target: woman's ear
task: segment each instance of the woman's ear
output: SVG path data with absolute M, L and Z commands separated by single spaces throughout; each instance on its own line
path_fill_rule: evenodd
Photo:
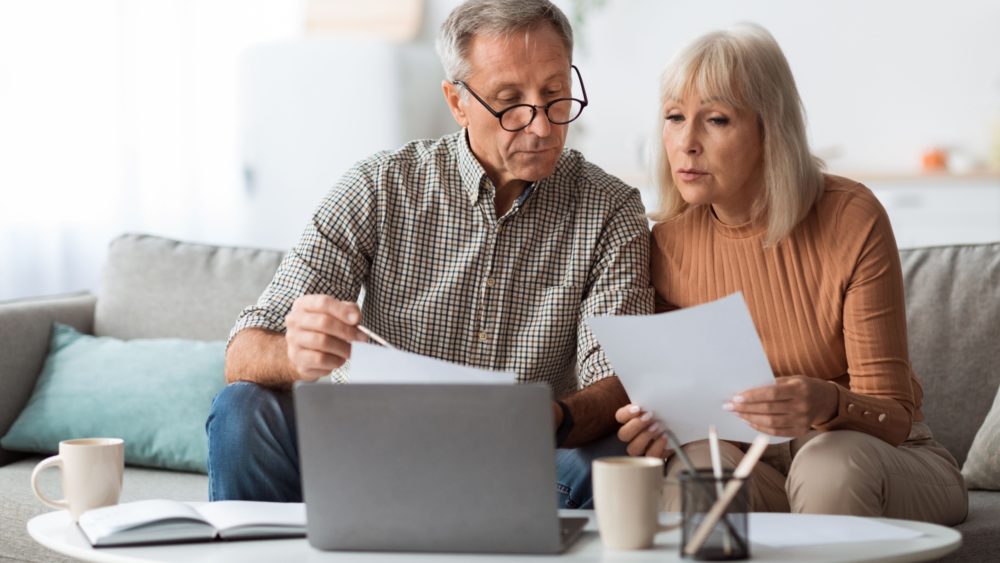
M 463 128 L 467 127 L 468 123 L 468 118 L 461 104 L 461 93 L 458 86 L 446 80 L 442 81 L 442 90 L 447 104 L 456 122 Z

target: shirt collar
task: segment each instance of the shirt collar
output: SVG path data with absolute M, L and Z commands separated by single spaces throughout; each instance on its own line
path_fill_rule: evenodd
M 455 138 L 458 158 L 458 166 L 463 188 L 466 190 L 472 204 L 477 203 L 480 196 L 480 189 L 483 182 L 488 179 L 485 171 L 481 164 L 472 152 L 468 141 L 467 130 L 463 129 Z
M 462 184 L 473 205 L 477 203 L 481 195 L 482 184 L 489 181 L 487 174 L 479 161 L 472 152 L 469 145 L 467 129 L 463 129 L 460 133 L 456 134 L 455 139 L 457 147 L 458 166 Z M 514 205 L 521 205 L 539 185 L 545 183 L 546 177 L 536 182 L 530 182 L 527 186 Z M 555 168 L 553 175 L 558 174 L 564 163 L 566 156 L 565 149 Z

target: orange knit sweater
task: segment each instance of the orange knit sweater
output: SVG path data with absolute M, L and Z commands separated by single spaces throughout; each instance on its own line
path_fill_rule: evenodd
M 676 217 L 654 226 L 652 234 L 651 273 L 659 310 L 698 305 L 742 290 L 775 377 L 802 374 L 838 383 L 839 405 L 836 417 L 816 428 L 821 430 L 848 429 L 866 432 L 897 446 L 907 438 L 912 421 L 921 421 L 922 388 L 911 368 L 908 355 L 902 274 L 898 251 L 887 215 L 870 190 L 855 181 L 827 175 L 824 193 L 805 219 L 777 247 L 763 247 L 764 225 L 751 223 L 735 226 L 722 224 L 708 206 L 696 206 Z

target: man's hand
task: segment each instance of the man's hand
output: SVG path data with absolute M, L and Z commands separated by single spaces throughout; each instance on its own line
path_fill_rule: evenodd
M 821 424 L 830 420 L 836 415 L 838 404 L 838 394 L 834 384 L 823 380 L 799 375 L 779 378 L 774 384 L 743 391 L 722 407 L 733 412 L 748 422 L 754 429 L 774 436 L 799 437 L 810 431 L 814 425 Z
M 671 451 L 667 446 L 667 440 L 664 434 L 664 429 L 661 422 L 654 419 L 653 413 L 644 411 L 638 405 L 628 404 L 618 409 L 615 414 L 616 421 L 622 425 L 617 434 L 620 440 L 627 443 L 626 452 L 632 456 L 645 456 L 663 459 L 669 455 Z
M 357 327 L 361 319 L 360 309 L 356 303 L 340 301 L 326 295 L 304 295 L 295 300 L 291 311 L 285 319 L 287 330 L 285 335 L 288 357 L 302 380 L 313 381 L 328 374 L 333 370 L 343 365 L 351 353 L 351 343 L 356 341 L 367 342 L 367 338 Z

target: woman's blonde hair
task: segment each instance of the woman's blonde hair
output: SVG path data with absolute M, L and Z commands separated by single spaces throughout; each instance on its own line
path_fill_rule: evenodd
M 804 110 L 789 65 L 778 44 L 768 31 L 756 24 L 741 24 L 729 30 L 713 32 L 700 37 L 676 55 L 661 76 L 660 119 L 663 120 L 663 108 L 668 100 L 678 100 L 694 92 L 702 98 L 717 98 L 728 104 L 756 114 L 761 131 L 763 191 L 751 210 L 754 220 L 767 220 L 766 245 L 774 245 L 784 239 L 808 213 L 823 191 L 822 162 L 810 154 L 805 127 Z M 660 195 L 660 208 L 649 215 L 653 220 L 662 221 L 681 214 L 688 208 L 673 181 L 671 170 L 662 141 L 655 152 L 657 182 Z

